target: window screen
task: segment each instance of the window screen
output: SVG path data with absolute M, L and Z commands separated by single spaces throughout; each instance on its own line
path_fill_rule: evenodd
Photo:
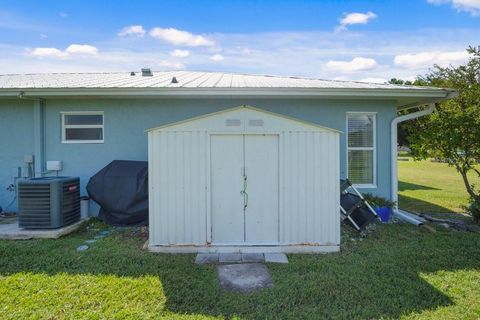
M 62 142 L 67 143 L 100 143 L 104 141 L 104 120 L 103 113 L 99 112 L 94 112 L 90 113 L 66 113 L 62 114 Z
M 348 178 L 353 184 L 360 185 L 375 185 L 375 121 L 376 119 L 375 114 L 352 113 L 347 115 L 348 129 Z

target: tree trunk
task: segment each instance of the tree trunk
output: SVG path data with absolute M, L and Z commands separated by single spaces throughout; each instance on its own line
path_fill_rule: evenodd
M 457 166 L 457 170 L 459 171 L 461 175 L 468 194 L 469 194 L 472 200 L 480 207 L 480 193 L 478 196 L 475 192 L 469 182 L 467 174 L 468 170 L 467 170 L 463 168 L 459 168 L 459 166 Z M 480 214 L 475 214 L 475 212 L 471 212 L 472 216 L 473 223 L 476 224 L 480 224 Z
M 480 200 L 479 197 L 480 196 L 476 194 L 472 188 L 472 187 L 469 182 L 467 174 L 468 171 L 463 168 L 457 166 L 457 169 L 460 173 L 462 177 L 464 184 L 466 188 L 467 192 L 473 200 L 478 201 Z

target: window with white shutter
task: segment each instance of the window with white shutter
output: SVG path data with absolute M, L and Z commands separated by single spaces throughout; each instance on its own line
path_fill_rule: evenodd
M 348 177 L 351 182 L 357 186 L 372 187 L 376 185 L 376 115 L 373 113 L 347 113 L 347 139 L 348 161 Z

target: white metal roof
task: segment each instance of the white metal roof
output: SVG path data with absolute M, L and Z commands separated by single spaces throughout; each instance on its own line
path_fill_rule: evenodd
M 255 75 L 209 72 L 177 71 L 165 71 L 161 72 L 153 72 L 153 76 L 142 76 L 141 72 L 135 72 L 135 75 L 130 75 L 130 72 L 100 73 L 59 73 L 37 74 L 14 74 L 0 75 L 0 89 L 22 89 L 45 88 L 67 89 L 80 88 L 319 88 L 368 89 L 404 89 L 427 90 L 433 88 L 401 85 L 369 83 L 350 81 L 327 80 L 291 77 L 260 75 Z M 173 77 L 177 79 L 178 83 L 171 83 Z
M 276 76 L 239 74 L 212 72 L 172 71 L 154 72 L 152 76 L 142 76 L 142 72 L 135 72 L 135 76 L 128 72 L 100 73 L 60 73 L 38 74 L 16 74 L 0 75 L 0 97 L 29 97 L 36 98 L 85 96 L 96 97 L 155 97 L 162 96 L 192 98 L 211 97 L 227 97 L 302 98 L 381 99 L 394 100 L 398 108 L 403 108 L 415 105 L 430 103 L 451 98 L 456 95 L 455 90 L 441 88 L 371 83 Z M 172 81 L 175 76 L 176 82 Z

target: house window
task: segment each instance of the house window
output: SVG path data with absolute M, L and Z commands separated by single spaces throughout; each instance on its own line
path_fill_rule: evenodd
M 66 112 L 61 114 L 62 122 L 62 143 L 104 143 L 104 117 L 103 112 Z
M 370 187 L 374 187 L 376 183 L 376 116 L 374 113 L 347 113 L 347 139 L 348 161 L 348 177 L 351 182 L 357 186 Z

